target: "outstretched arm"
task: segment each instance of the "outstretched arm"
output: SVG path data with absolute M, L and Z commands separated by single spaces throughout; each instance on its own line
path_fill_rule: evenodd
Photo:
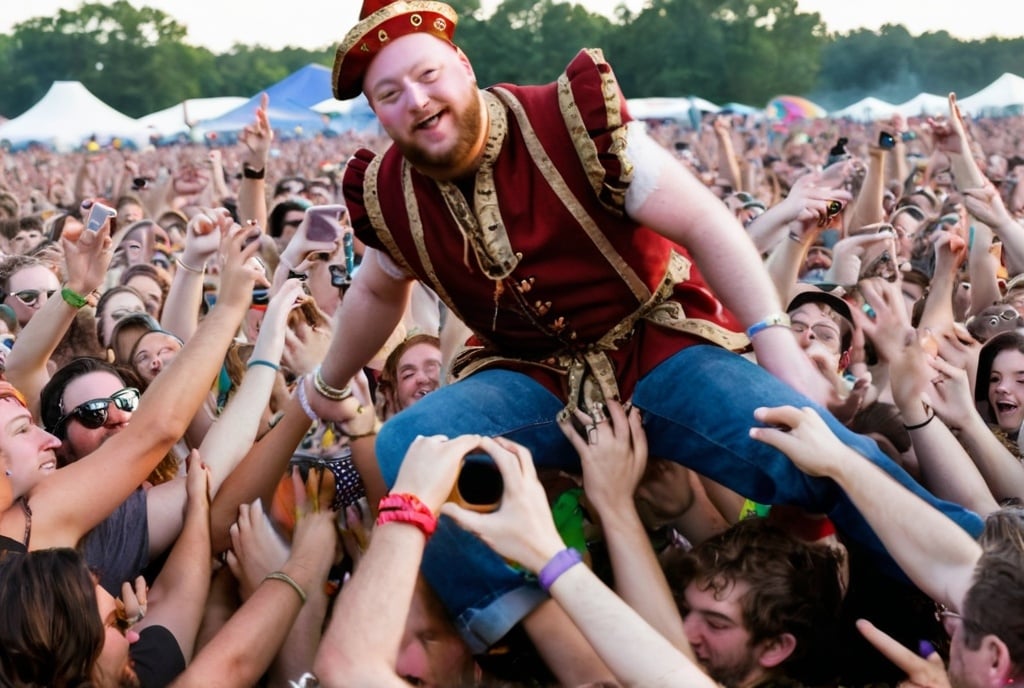
M 635 505 L 634 494 L 643 475 L 647 459 L 647 444 L 638 408 L 630 408 L 627 412 L 618 401 L 608 401 L 608 420 L 596 423 L 585 417 L 587 423 L 593 423 L 589 438 L 581 437 L 568 421 L 559 423 L 562 430 L 580 456 L 587 499 L 597 512 L 609 551 L 617 593 L 650 624 L 677 648 L 692 658 L 692 653 L 675 602 Z M 578 413 L 582 421 L 586 414 Z
M 257 248 L 256 243 L 244 248 L 245 229 L 238 227 L 228 235 L 227 256 L 218 303 L 163 373 L 156 378 L 141 399 L 139 406 L 127 428 L 109 439 L 88 456 L 59 470 L 40 484 L 30 499 L 35 511 L 32 542 L 34 548 L 76 545 L 80 538 L 105 518 L 139 486 L 171 447 L 182 435 L 208 394 L 225 354 L 249 305 L 256 269 L 245 264 Z
M 5 378 L 23 393 L 34 416 L 38 417 L 40 393 L 50 378 L 47 363 L 76 317 L 78 308 L 61 294 L 61 298 L 50 298 L 34 316 L 18 336 L 19 346 L 12 350 L 6 360 Z M 103 284 L 112 256 L 112 242 L 110 238 L 110 224 L 109 220 L 97 231 L 67 229 L 61 236 L 67 273 L 67 282 L 63 286 L 83 298 Z M 82 203 L 83 213 L 92 206 L 91 200 Z
M 981 555 L 981 547 L 960 527 L 898 483 L 878 467 L 840 441 L 812 408 L 779 407 L 757 409 L 755 419 L 764 425 L 750 429 L 751 437 L 770 445 L 785 453 L 802 470 L 810 475 L 829 477 L 837 482 L 868 522 L 901 568 L 920 589 L 937 601 L 953 609 L 960 609 L 972 581 L 974 568 Z

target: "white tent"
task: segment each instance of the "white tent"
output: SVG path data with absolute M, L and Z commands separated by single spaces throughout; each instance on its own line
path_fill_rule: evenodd
M 163 110 L 152 113 L 139 119 L 139 123 L 146 127 L 150 134 L 160 138 L 169 138 L 188 133 L 191 125 L 221 116 L 247 101 L 246 97 L 213 97 L 211 98 L 188 99 Z
M 663 97 L 633 98 L 627 100 L 627 106 L 632 117 L 639 119 L 664 119 L 689 120 L 692 108 L 703 112 L 718 112 L 720 107 L 709 101 L 695 96 L 688 97 Z
M 968 97 L 957 100 L 962 113 L 975 115 L 992 115 L 1003 114 L 1008 110 L 1021 111 L 1024 107 L 1024 78 L 1007 72 L 982 89 Z
M 114 138 L 133 141 L 140 146 L 147 140 L 145 129 L 134 119 L 123 114 L 101 101 L 78 81 L 55 81 L 45 95 L 26 112 L 0 126 L 0 141 L 8 141 L 14 147 L 24 146 L 34 142 L 61 150 L 70 150 L 80 146 L 93 136 L 102 143 Z
M 857 121 L 866 122 L 881 120 L 892 116 L 898 110 L 896 105 L 872 96 L 868 96 L 844 108 L 830 113 L 831 117 L 852 119 Z
M 930 116 L 948 114 L 949 110 L 947 97 L 923 92 L 909 100 L 896 106 L 896 110 L 905 117 L 913 117 Z

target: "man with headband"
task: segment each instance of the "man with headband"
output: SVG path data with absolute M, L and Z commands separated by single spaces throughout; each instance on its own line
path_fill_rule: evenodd
M 413 279 L 426 283 L 475 334 L 450 368 L 454 381 L 386 422 L 375 445 L 384 477 L 391 485 L 408 446 L 417 435 L 504 435 L 530 448 L 537 464 L 578 471 L 578 458 L 558 425 L 583 418 L 578 431 L 596 441 L 595 425 L 606 421 L 605 400 L 630 400 L 642 413 L 652 455 L 678 461 L 761 503 L 792 503 L 822 514 L 893 566 L 867 524 L 833 482 L 805 477 L 783 455 L 748 438 L 755 407 L 769 405 L 817 406 L 793 388 L 826 399 L 825 383 L 798 348 L 787 317 L 755 248 L 728 209 L 631 118 L 613 72 L 598 50 L 582 50 L 555 83 L 538 86 L 501 85 L 481 90 L 470 61 L 452 41 L 458 16 L 441 2 L 364 0 L 360 21 L 339 45 L 334 70 L 334 96 L 348 100 L 363 92 L 394 144 L 382 154 L 359 150 L 345 168 L 344 193 L 356 234 L 369 248 L 340 312 L 341 327 L 358 324 L 362 337 L 336 336 L 321 367 L 303 385 L 310 412 L 331 414 L 331 400 L 345 397 L 347 381 L 378 351 L 402 315 Z M 425 552 L 423 570 L 474 651 L 482 652 L 546 599 L 543 591 L 478 540 L 444 519 Z M 830 425 L 844 440 L 973 532 L 981 531 L 980 519 L 925 492 L 865 438 L 853 434 L 828 415 Z M 752 345 L 761 368 L 734 353 Z

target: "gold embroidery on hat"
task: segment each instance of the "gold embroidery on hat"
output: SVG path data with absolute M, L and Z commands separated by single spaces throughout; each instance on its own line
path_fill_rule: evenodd
M 389 37 L 388 36 L 387 32 L 385 30 L 381 29 L 378 33 L 377 38 L 378 36 L 378 40 L 382 43 L 387 41 Z
M 360 51 L 364 52 L 368 52 L 371 50 L 365 42 L 360 46 Z
M 421 15 L 417 14 L 412 14 L 410 17 L 410 23 L 415 27 L 419 27 L 422 23 L 423 20 Z
M 447 22 L 441 18 L 437 18 L 433 23 L 434 29 L 439 32 L 444 32 L 447 27 Z

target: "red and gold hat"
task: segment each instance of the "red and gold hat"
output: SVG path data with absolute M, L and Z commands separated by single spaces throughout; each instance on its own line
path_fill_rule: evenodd
M 388 42 L 413 33 L 426 33 L 453 44 L 453 35 L 458 19 L 455 10 L 447 4 L 433 0 L 364 0 L 358 24 L 350 30 L 337 49 L 333 73 L 333 91 L 336 99 L 347 100 L 358 96 L 362 89 L 363 78 L 371 62 Z

